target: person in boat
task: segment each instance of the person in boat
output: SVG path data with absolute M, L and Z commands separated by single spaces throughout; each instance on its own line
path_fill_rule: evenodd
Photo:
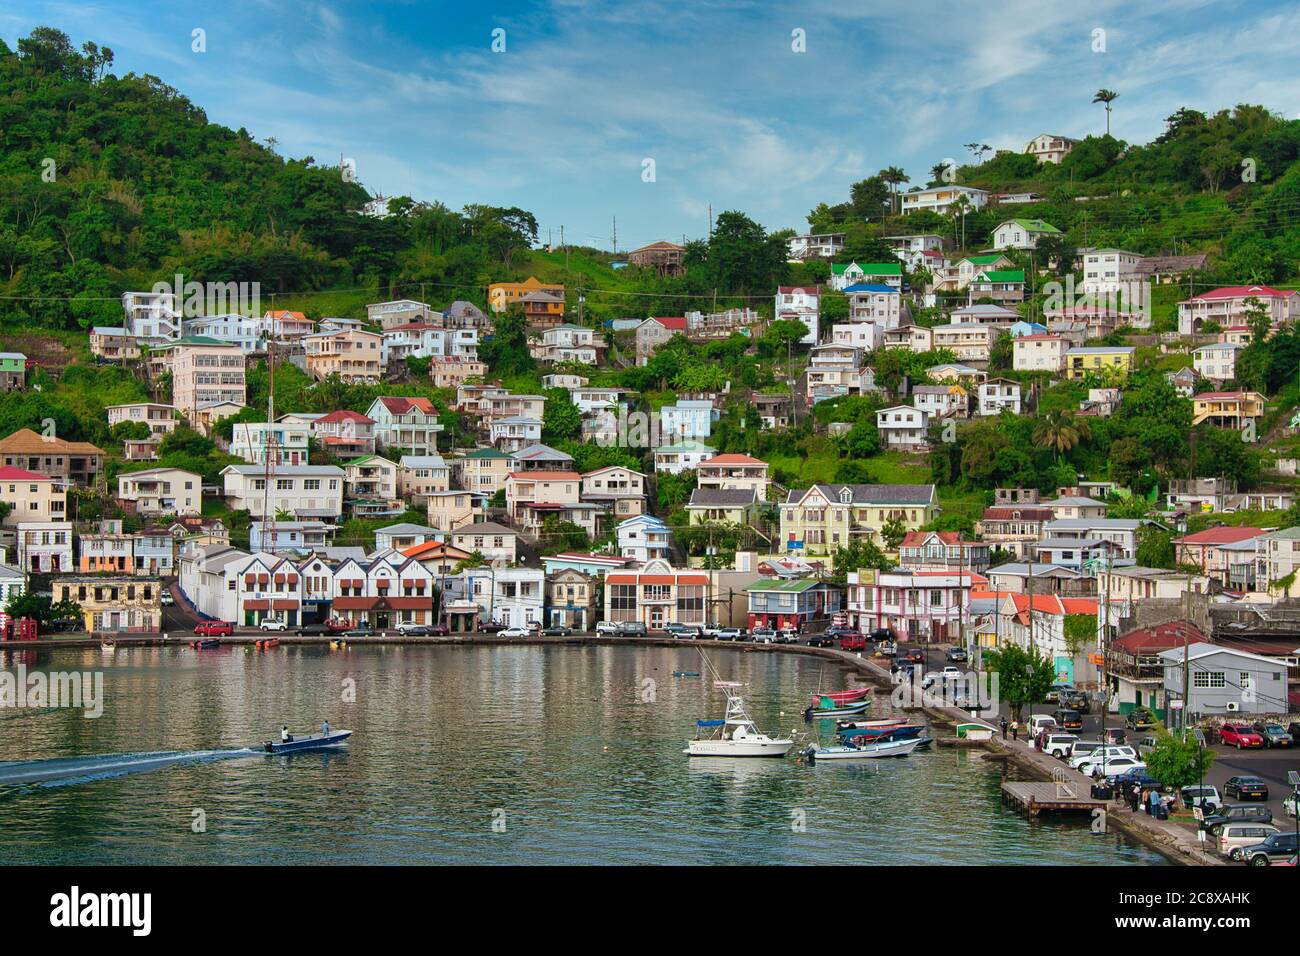
M 294 739 L 289 732 L 286 725 L 283 725 L 281 733 L 281 742 L 285 743 L 290 742 Z
M 321 733 L 322 737 L 327 737 L 330 731 L 329 728 L 328 720 L 324 720 L 322 724 L 321 729 Z

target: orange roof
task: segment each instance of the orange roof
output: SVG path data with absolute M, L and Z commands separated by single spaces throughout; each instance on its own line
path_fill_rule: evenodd
M 438 557 L 453 557 L 459 559 L 467 558 L 471 556 L 470 552 L 457 548 L 444 542 L 430 541 L 409 547 L 401 552 L 404 556 L 420 560 Z
M 1057 615 L 1094 615 L 1098 613 L 1098 601 L 1081 598 L 1062 598 L 1055 594 L 1035 595 L 1033 597 L 1033 609 L 1035 613 L 1045 613 Z M 1024 623 L 1028 622 L 1029 595 L 1017 592 L 1012 592 L 1007 596 L 1011 597 L 1017 613 L 1017 618 Z
M 0 440 L 0 453 L 44 455 L 55 454 L 104 455 L 103 450 L 87 442 L 70 442 L 56 437 L 44 438 L 28 428 L 23 428 Z
M 508 477 L 522 479 L 560 480 L 573 481 L 580 480 L 581 476 L 575 471 L 557 471 L 535 470 L 533 471 L 518 471 L 510 472 Z

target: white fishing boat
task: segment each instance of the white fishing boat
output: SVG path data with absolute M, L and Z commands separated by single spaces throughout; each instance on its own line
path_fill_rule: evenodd
M 783 757 L 794 747 L 794 740 L 787 738 L 775 739 L 761 732 L 749 716 L 737 691 L 742 685 L 737 682 L 715 681 L 714 686 L 724 691 L 727 697 L 726 718 L 719 720 L 697 720 L 697 738 L 688 742 L 685 754 L 702 757 Z
M 908 739 L 891 739 L 856 745 L 849 745 L 826 747 L 808 746 L 803 755 L 813 761 L 874 759 L 906 756 L 922 745 L 930 742 L 931 738 L 912 738 Z

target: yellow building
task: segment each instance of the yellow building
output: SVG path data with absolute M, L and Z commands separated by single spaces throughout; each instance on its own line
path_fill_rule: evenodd
M 782 551 L 827 556 L 838 548 L 865 537 L 880 545 L 884 543 L 880 533 L 887 521 L 898 518 L 905 530 L 918 530 L 935 519 L 940 512 L 935 486 L 931 484 L 815 484 L 809 488 L 789 490 L 780 513 Z
M 504 313 L 511 303 L 520 302 L 531 293 L 542 292 L 558 295 L 562 303 L 565 295 L 564 285 L 543 283 L 535 277 L 531 276 L 522 282 L 499 282 L 490 284 L 488 288 L 488 304 L 493 312 Z
M 1132 370 L 1135 347 L 1122 347 L 1094 346 L 1070 348 L 1065 354 L 1066 374 L 1069 379 L 1079 379 L 1088 374 L 1106 375 L 1108 372 L 1125 376 Z
M 73 601 L 81 606 L 85 629 L 90 632 L 118 632 L 157 633 L 161 631 L 161 584 L 160 580 L 125 577 L 92 576 L 61 578 L 53 584 L 54 601 Z
M 1259 393 L 1251 391 L 1235 391 L 1231 392 L 1205 392 L 1193 396 L 1193 426 L 1206 421 L 1222 427 L 1241 429 L 1248 423 L 1257 424 L 1265 409 L 1265 397 Z

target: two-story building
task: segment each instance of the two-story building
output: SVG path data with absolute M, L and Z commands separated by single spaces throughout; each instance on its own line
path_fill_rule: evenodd
M 939 509 L 935 486 L 928 484 L 828 484 L 818 483 L 807 488 L 790 490 L 780 508 L 782 551 L 826 556 L 858 537 L 866 537 L 881 545 L 881 532 L 887 522 L 899 522 L 904 530 L 918 530 L 938 517 Z

